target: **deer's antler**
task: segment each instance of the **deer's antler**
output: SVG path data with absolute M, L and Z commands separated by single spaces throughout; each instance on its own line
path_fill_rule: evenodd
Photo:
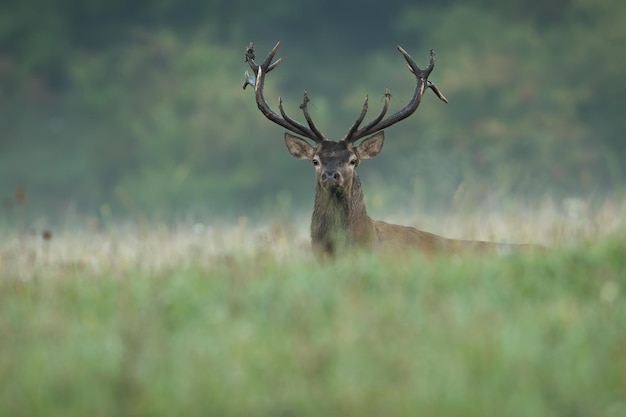
M 354 142 L 366 136 L 382 130 L 408 117 L 415 112 L 421 102 L 422 97 L 426 89 L 432 89 L 439 99 L 447 103 L 448 101 L 438 88 L 432 82 L 427 79 L 434 68 L 435 62 L 435 55 L 433 50 L 430 51 L 430 63 L 423 71 L 419 68 L 413 59 L 402 47 L 398 46 L 398 49 L 407 62 L 408 69 L 415 75 L 417 83 L 413 96 L 406 106 L 394 114 L 383 120 L 388 109 L 391 96 L 388 88 L 385 93 L 385 101 L 382 110 L 376 118 L 362 128 L 359 127 L 364 119 L 368 109 L 368 98 L 365 99 L 361 113 L 346 135 L 342 140 L 349 142 Z
M 257 104 L 260 111 L 271 121 L 296 134 L 303 136 L 312 140 L 316 143 L 320 143 L 326 139 L 314 124 L 311 118 L 307 107 L 309 100 L 306 90 L 304 93 L 303 102 L 300 106 L 308 125 L 308 127 L 298 122 L 287 116 L 284 110 L 282 99 L 279 97 L 279 109 L 280 115 L 270 108 L 263 94 L 263 90 L 265 79 L 265 75 L 277 67 L 281 60 L 279 59 L 272 63 L 272 61 L 281 43 L 277 43 L 262 63 L 258 65 L 255 61 L 254 46 L 251 41 L 246 49 L 245 58 L 253 72 L 252 76 L 246 71 L 243 87 L 244 89 L 250 84 L 255 90 L 255 95 Z

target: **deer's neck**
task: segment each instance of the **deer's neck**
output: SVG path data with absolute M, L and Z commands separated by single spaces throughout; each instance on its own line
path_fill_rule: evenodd
M 351 185 L 342 192 L 336 192 L 327 190 L 318 185 L 316 186 L 315 199 L 311 227 L 311 234 L 313 246 L 316 252 L 331 254 L 348 246 L 366 246 L 371 243 L 374 233 L 372 221 L 367 214 L 360 181 L 356 175 Z

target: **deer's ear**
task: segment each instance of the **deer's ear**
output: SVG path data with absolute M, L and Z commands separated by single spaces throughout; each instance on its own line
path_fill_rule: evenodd
M 357 147 L 358 156 L 362 159 L 369 159 L 375 157 L 381 151 L 384 141 L 384 133 L 385 132 L 381 131 L 363 140 Z
M 285 132 L 285 142 L 288 150 L 290 154 L 297 158 L 302 159 L 312 159 L 316 149 L 305 140 Z

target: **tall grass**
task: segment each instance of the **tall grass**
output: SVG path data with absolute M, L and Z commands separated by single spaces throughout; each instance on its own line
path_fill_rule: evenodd
M 195 223 L 149 229 L 134 226 L 86 227 L 55 231 L 49 237 L 6 231 L 0 245 L 0 416 L 262 415 L 277 416 L 423 415 L 428 416 L 626 416 L 626 248 L 622 206 L 605 206 L 595 211 L 568 213 L 566 209 L 535 213 L 539 228 L 517 223 L 526 214 L 476 215 L 473 219 L 423 220 L 432 230 L 462 237 L 528 240 L 553 246 L 547 253 L 481 257 L 440 255 L 434 256 L 359 253 L 320 264 L 309 253 L 305 228 L 279 222 L 265 226 L 240 224 L 218 227 Z M 464 228 L 471 221 L 481 225 L 481 237 Z

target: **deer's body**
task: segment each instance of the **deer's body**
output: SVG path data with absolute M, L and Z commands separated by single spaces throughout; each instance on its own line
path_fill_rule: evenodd
M 466 251 L 479 252 L 487 252 L 492 251 L 508 253 L 526 245 L 517 245 L 496 243 L 481 241 L 451 239 L 415 228 L 372 219 L 367 213 L 359 187 L 360 196 L 351 196 L 355 199 L 351 201 L 333 196 L 321 196 L 316 198 L 311 224 L 311 235 L 313 251 L 320 257 L 325 257 L 352 248 L 380 250 L 382 251 L 415 250 L 428 254 L 439 252 L 446 252 L 457 253 Z
M 456 245 L 456 241 L 419 230 L 413 227 L 391 224 L 370 218 L 363 202 L 362 192 L 359 186 L 359 196 L 352 195 L 349 199 L 321 191 L 316 194 L 315 204 L 311 224 L 311 236 L 313 249 L 316 254 L 322 256 L 330 255 L 352 247 L 367 249 L 394 249 L 410 247 L 428 253 L 443 249 L 451 249 Z
M 404 249 L 417 250 L 423 253 L 473 251 L 482 252 L 492 250 L 507 252 L 514 247 L 510 245 L 480 241 L 471 241 L 450 239 L 412 227 L 388 223 L 383 221 L 373 219 L 368 215 L 364 201 L 363 191 L 359 177 L 355 174 L 351 183 L 345 192 L 340 192 L 329 190 L 320 183 L 316 183 L 313 214 L 311 221 L 311 235 L 313 251 L 320 257 L 324 257 L 353 248 L 370 250 L 395 251 Z
M 360 127 L 368 108 L 367 97 L 361 113 L 344 138 L 338 141 L 327 140 L 314 124 L 307 110 L 308 97 L 305 92 L 303 105 L 301 105 L 308 127 L 286 116 L 280 100 L 280 116 L 270 108 L 263 95 L 265 75 L 276 67 L 281 60 L 271 63 L 279 45 L 275 46 L 263 63 L 259 65 L 254 62 L 254 50 L 251 42 L 246 51 L 246 59 L 255 75 L 251 76 L 246 73 L 244 88 L 248 85 L 254 86 L 257 105 L 267 118 L 294 133 L 312 140 L 315 145 L 297 136 L 285 132 L 285 143 L 290 153 L 297 158 L 310 161 L 316 170 L 315 198 L 311 226 L 312 249 L 319 256 L 333 255 L 353 247 L 369 249 L 389 249 L 393 250 L 410 248 L 427 253 L 440 251 L 457 252 L 465 250 L 480 251 L 502 251 L 507 252 L 526 245 L 512 245 L 480 241 L 470 241 L 450 239 L 410 227 L 392 224 L 372 219 L 368 216 L 363 197 L 363 191 L 356 170 L 361 161 L 375 157 L 381 151 L 384 141 L 383 129 L 408 117 L 418 108 L 425 90 L 430 89 L 443 101 L 448 101 L 428 78 L 434 67 L 434 54 L 431 50 L 430 64 L 422 71 L 414 61 L 402 48 L 397 47 L 406 60 L 410 71 L 415 75 L 417 82 L 413 97 L 406 106 L 385 119 L 391 95 L 386 91 L 384 107 L 377 117 L 364 127 Z

